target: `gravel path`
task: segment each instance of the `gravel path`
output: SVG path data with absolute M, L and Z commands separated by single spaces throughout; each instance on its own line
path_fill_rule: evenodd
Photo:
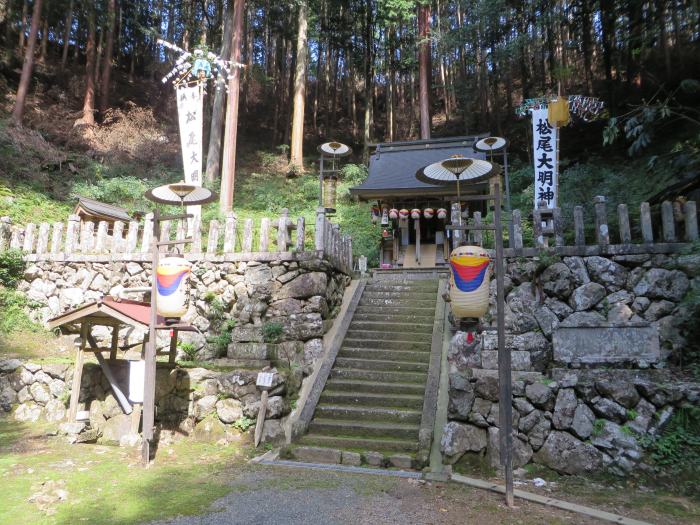
M 545 523 L 589 524 L 598 522 L 581 516 L 551 509 L 539 505 L 520 502 L 517 509 L 507 509 L 498 495 L 467 487 L 442 483 L 425 483 L 415 480 L 380 476 L 255 465 L 232 473 L 231 486 L 233 492 L 213 503 L 207 515 L 175 518 L 171 520 L 155 522 L 151 525 L 261 525 L 272 524 L 276 525 L 395 524 L 466 524 L 493 525 L 505 523 L 541 525 Z

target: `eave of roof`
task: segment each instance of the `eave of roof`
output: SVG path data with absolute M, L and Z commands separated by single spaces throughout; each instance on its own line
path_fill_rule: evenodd
M 75 210 L 76 214 L 81 208 L 91 215 L 107 218 L 113 220 L 130 221 L 131 217 L 124 208 L 119 207 L 84 197 L 80 197 Z

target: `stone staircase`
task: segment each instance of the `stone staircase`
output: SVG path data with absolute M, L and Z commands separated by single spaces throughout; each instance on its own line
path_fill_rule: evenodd
M 419 434 L 430 355 L 438 286 L 438 279 L 404 280 L 372 279 L 365 287 L 306 434 L 292 452 L 295 458 L 304 461 L 336 462 L 355 465 L 390 466 L 405 468 L 416 467 L 416 454 L 419 448 Z

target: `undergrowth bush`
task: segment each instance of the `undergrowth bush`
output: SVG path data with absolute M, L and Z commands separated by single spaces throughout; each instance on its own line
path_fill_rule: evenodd
M 23 276 L 26 266 L 21 250 L 9 250 L 7 251 L 0 252 L 0 285 L 9 288 L 14 288 Z
M 28 300 L 25 295 L 18 291 L 0 286 L 0 334 L 9 334 L 13 332 L 24 331 L 36 331 L 40 329 L 39 325 L 33 322 L 26 313 L 25 308 L 34 306 Z

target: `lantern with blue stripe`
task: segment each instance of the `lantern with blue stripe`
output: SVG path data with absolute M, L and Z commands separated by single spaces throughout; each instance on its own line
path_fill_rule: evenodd
M 466 318 L 479 318 L 487 313 L 489 305 L 490 259 L 486 250 L 477 246 L 462 246 L 453 250 L 449 258 L 451 272 L 450 283 L 450 297 L 452 312 L 455 319 Z

